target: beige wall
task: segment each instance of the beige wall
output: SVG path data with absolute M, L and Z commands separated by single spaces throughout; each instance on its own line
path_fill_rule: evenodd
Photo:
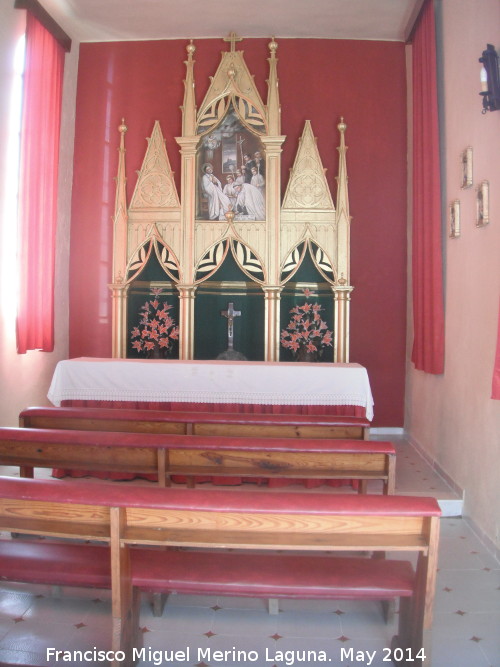
M 26 405 L 48 404 L 46 396 L 56 362 L 68 356 L 68 279 L 70 211 L 76 88 L 76 74 L 78 62 L 78 44 L 73 44 L 71 53 L 66 55 L 60 165 L 60 188 L 56 267 L 55 311 L 56 340 L 54 353 L 30 352 L 22 356 L 16 353 L 14 304 L 10 304 L 13 287 L 10 279 L 0 272 L 0 383 L 1 389 L 0 412 L 0 425 L 16 425 L 18 412 Z M 25 11 L 13 10 L 13 2 L 0 4 L 0 118 L 8 119 L 13 79 L 13 57 L 16 44 L 25 29 Z M 6 121 L 0 124 L 0 216 L 5 217 L 4 203 L 8 195 L 7 177 L 12 167 L 8 162 L 7 153 L 9 125 Z M 4 235 L 0 234 L 0 264 L 11 251 Z M 0 230 L 5 229 L 2 223 Z
M 443 0 L 437 4 L 441 14 L 444 85 L 441 93 L 444 104 L 443 115 L 445 176 L 443 187 L 445 204 L 459 198 L 461 205 L 461 238 L 444 240 L 445 270 L 445 300 L 446 354 L 444 376 L 433 376 L 415 371 L 408 361 L 405 426 L 411 438 L 464 492 L 464 512 L 481 532 L 500 549 L 500 482 L 500 401 L 491 399 L 491 388 L 499 308 L 500 280 L 500 111 L 481 114 L 482 102 L 478 93 L 480 89 L 478 59 L 489 42 L 499 49 L 500 4 L 499 0 Z M 490 182 L 490 225 L 480 229 L 475 227 L 475 188 L 483 179 Z M 460 153 L 469 145 L 473 147 L 473 189 L 460 189 Z

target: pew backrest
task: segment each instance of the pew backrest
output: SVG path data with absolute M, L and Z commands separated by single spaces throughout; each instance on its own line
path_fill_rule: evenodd
M 157 474 L 160 486 L 168 485 L 171 475 L 187 475 L 191 483 L 198 476 L 217 476 L 310 479 L 354 479 L 361 483 L 361 491 L 365 491 L 368 480 L 382 480 L 385 493 L 394 494 L 396 453 L 393 443 L 381 441 L 325 439 L 244 437 L 142 433 L 115 431 L 85 431 L 41 428 L 5 428 L 0 428 L 0 464 L 20 466 L 22 476 L 33 476 L 33 468 L 40 467 L 114 473 Z
M 279 492 L 271 491 L 263 494 L 256 491 L 167 489 L 137 486 L 132 494 L 127 486 L 108 484 L 89 484 L 82 481 L 51 481 L 0 477 L 0 529 L 35 534 L 111 541 L 113 532 L 122 544 L 151 544 L 179 546 L 254 548 L 258 545 L 265 549 L 345 550 L 416 551 L 435 557 L 437 543 L 436 524 L 440 511 L 436 499 L 426 497 Z
M 148 433 L 192 434 L 205 435 L 226 435 L 260 437 L 330 438 L 353 439 L 369 439 L 369 420 L 363 417 L 318 414 L 310 415 L 294 414 L 220 413 L 189 411 L 171 411 L 112 408 L 50 407 L 28 407 L 19 414 L 19 423 L 21 427 L 60 429 L 129 431 Z

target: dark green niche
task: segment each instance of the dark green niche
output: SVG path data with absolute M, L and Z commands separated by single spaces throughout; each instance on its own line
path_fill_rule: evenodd
M 242 354 L 250 361 L 264 361 L 264 325 L 265 321 L 264 304 L 264 294 L 259 284 L 252 282 L 240 268 L 229 251 L 222 265 L 209 279 L 198 286 L 196 293 L 194 313 L 195 323 L 194 358 L 202 360 L 215 359 L 227 349 L 228 320 L 220 313 L 227 310 L 230 302 L 234 303 L 234 309 L 241 312 L 241 316 L 234 318 L 234 349 Z
M 148 354 L 138 351 L 132 347 L 131 331 L 134 327 L 139 326 L 141 318 L 141 308 L 146 302 L 156 299 L 151 293 L 151 288 L 163 288 L 158 298 L 160 304 L 166 302 L 173 307 L 168 311 L 170 316 L 174 319 L 177 326 L 179 325 L 179 298 L 175 283 L 171 281 L 161 266 L 153 250 L 147 263 L 136 280 L 131 282 L 127 298 L 127 358 L 148 358 Z M 178 359 L 179 355 L 179 340 L 173 342 L 172 350 L 167 352 L 165 358 Z
M 331 285 L 326 282 L 314 264 L 309 252 L 307 251 L 299 268 L 290 281 L 286 283 L 281 294 L 280 319 L 280 334 L 287 326 L 291 318 L 290 310 L 296 306 L 306 303 L 319 303 L 322 308 L 320 315 L 327 325 L 329 330 L 335 335 L 334 326 L 334 298 Z M 318 358 L 318 362 L 333 362 L 333 346 L 323 347 Z M 280 361 L 295 362 L 295 358 L 289 349 L 283 348 L 280 343 Z M 314 296 L 306 297 L 302 291 L 307 288 L 314 292 Z

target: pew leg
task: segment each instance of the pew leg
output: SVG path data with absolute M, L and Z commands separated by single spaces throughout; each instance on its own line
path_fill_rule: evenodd
M 411 645 L 411 637 L 412 629 L 411 625 L 412 621 L 412 611 L 413 597 L 400 598 L 399 605 L 399 612 L 398 633 L 401 646 L 407 647 Z
M 396 475 L 396 456 L 389 456 L 388 460 L 387 469 L 387 479 L 384 483 L 384 495 L 395 495 Z
M 366 494 L 367 492 L 367 484 L 368 480 L 364 479 L 360 479 L 358 483 L 358 493 L 361 494 Z
M 395 610 L 396 602 L 394 598 L 389 600 L 381 600 L 382 613 L 384 620 L 386 624 L 390 623 L 393 619 L 395 614 Z M 374 551 L 371 556 L 372 559 L 386 559 L 386 552 L 378 551 Z
M 385 623 L 388 624 L 394 619 L 395 613 L 395 599 L 381 601 L 382 611 Z
M 431 658 L 430 654 L 431 644 L 430 630 L 423 630 L 422 625 L 415 616 L 417 603 L 414 597 L 400 598 L 399 613 L 398 634 L 393 637 L 391 644 L 391 657 L 394 665 L 410 665 L 413 667 L 430 667 L 431 663 Z
M 278 599 L 274 598 L 270 598 L 269 600 L 268 598 L 268 611 L 270 615 L 277 615 L 279 612 Z
M 129 544 L 121 544 L 120 533 L 125 522 L 125 511 L 123 507 L 110 507 L 110 514 L 111 578 L 112 604 L 112 648 L 115 657 L 110 667 L 133 667 L 139 660 L 134 650 L 143 648 L 143 634 L 139 626 L 140 610 L 140 592 L 138 588 L 133 586 L 130 549 Z M 122 658 L 122 652 L 124 656 L 123 661 L 116 658 Z
M 437 553 L 437 536 L 439 529 L 438 519 L 432 521 L 430 529 L 431 534 L 430 541 L 432 540 L 432 532 L 436 535 L 434 541 L 436 548 L 429 551 L 427 556 L 420 552 L 417 563 L 415 589 L 411 604 L 410 637 L 409 643 L 414 659 L 414 665 L 429 667 L 431 661 L 430 654 L 430 636 L 432 624 L 432 605 L 434 593 Z
M 394 665 L 406 664 L 406 660 L 400 659 L 411 646 L 411 625 L 412 617 L 411 612 L 412 598 L 405 597 L 399 599 L 399 611 L 398 634 L 393 637 L 391 643 L 391 658 Z
M 162 617 L 163 613 L 168 596 L 167 594 L 162 593 L 158 592 L 154 592 L 152 596 L 152 606 L 153 616 L 158 617 Z
M 134 658 L 134 649 L 140 650 L 143 646 L 143 634 L 139 626 L 140 606 L 140 591 L 134 587 L 131 598 L 130 605 L 126 614 L 119 616 L 113 616 L 112 623 L 112 648 L 116 656 L 120 657 L 119 651 L 125 653 L 125 660 L 116 660 L 116 658 L 112 661 L 110 667 L 134 667 L 138 661 L 137 657 Z
M 391 662 L 398 667 L 404 666 L 407 667 L 431 667 L 430 642 L 424 642 L 421 648 L 413 650 L 409 647 L 405 647 L 400 644 L 399 637 L 397 634 L 392 638 L 391 645 Z

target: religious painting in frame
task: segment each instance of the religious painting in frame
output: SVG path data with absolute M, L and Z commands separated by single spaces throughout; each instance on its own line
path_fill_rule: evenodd
M 473 150 L 471 146 L 468 146 L 461 154 L 461 188 L 466 189 L 472 187 L 473 183 Z
M 201 138 L 197 151 L 197 168 L 198 178 L 196 220 L 225 221 L 228 211 L 234 212 L 234 221 L 266 221 L 266 186 L 265 153 L 259 138 L 243 125 L 233 106 L 229 104 L 229 109 L 219 125 Z
M 457 198 L 457 200 L 452 201 L 449 207 L 449 234 L 450 238 L 460 238 L 460 202 Z
M 476 227 L 483 227 L 489 223 L 489 181 L 483 180 L 476 189 Z

